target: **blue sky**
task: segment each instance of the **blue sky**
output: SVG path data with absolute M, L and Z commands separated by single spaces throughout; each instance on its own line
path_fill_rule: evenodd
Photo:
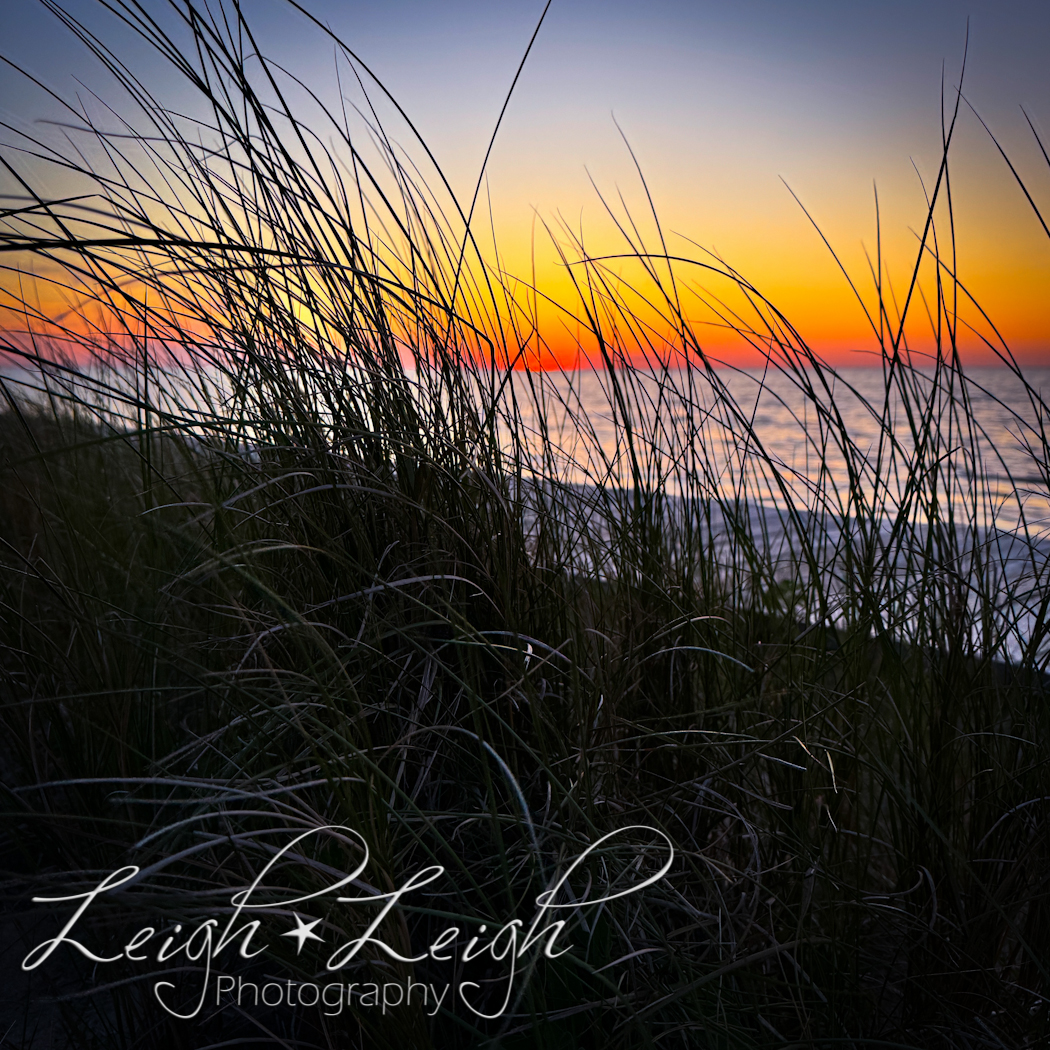
M 525 265 L 536 215 L 551 224 L 561 220 L 599 240 L 607 235 L 591 178 L 606 195 L 622 192 L 634 210 L 645 199 L 616 122 L 634 149 L 665 225 L 728 257 L 824 339 L 848 344 L 860 337 L 833 263 L 784 184 L 791 185 L 851 267 L 863 266 L 863 247 L 874 239 L 872 184 L 877 182 L 883 207 L 884 243 L 903 271 L 925 206 L 918 174 L 930 178 L 938 164 L 941 75 L 953 93 L 970 24 L 965 93 L 1011 153 L 1039 200 L 1050 202 L 1050 177 L 1019 110 L 1023 104 L 1046 142 L 1050 140 L 1050 4 L 1030 2 L 782 2 L 747 0 L 733 4 L 663 0 L 639 3 L 554 0 L 516 90 L 489 165 L 488 193 L 501 246 L 512 264 Z M 359 54 L 411 115 L 461 197 L 469 198 L 497 113 L 544 5 L 532 2 L 389 0 L 379 3 L 303 0 L 305 6 Z M 1050 343 L 1050 314 L 1038 296 L 1050 277 L 1050 246 L 978 121 L 966 112 L 959 129 L 954 165 L 963 253 L 971 277 L 1018 342 L 1034 352 Z M 95 64 L 37 0 L 7 0 L 3 53 L 60 92 L 113 90 Z M 334 48 L 305 19 L 279 0 L 247 0 L 243 6 L 267 54 L 336 100 Z M 101 32 L 133 67 L 178 98 L 177 84 L 92 0 L 69 0 L 67 10 Z M 0 79 L 4 118 L 20 127 L 49 112 L 46 101 L 7 71 Z M 554 252 L 540 248 L 540 267 L 553 266 Z M 167 4 L 144 0 L 145 10 L 160 13 Z M 402 142 L 411 138 L 395 121 L 391 132 Z

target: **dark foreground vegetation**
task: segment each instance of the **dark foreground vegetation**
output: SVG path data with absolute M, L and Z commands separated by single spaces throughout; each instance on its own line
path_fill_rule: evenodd
M 237 8 L 175 0 L 159 25 L 119 0 L 114 5 L 194 88 L 204 109 L 181 117 L 162 108 L 99 41 L 85 37 L 122 84 L 122 121 L 70 109 L 78 151 L 20 138 L 6 153 L 23 199 L 3 216 L 5 259 L 64 288 L 74 308 L 57 320 L 29 295 L 7 306 L 0 444 L 0 695 L 4 889 L 2 1047 L 145 1047 L 1027 1047 L 1050 1037 L 1050 803 L 1046 548 L 1026 521 L 1021 491 L 1050 487 L 1046 404 L 1018 373 L 1017 426 L 1028 446 L 1026 474 L 1012 477 L 980 430 L 955 345 L 960 288 L 936 241 L 954 116 L 950 109 L 926 235 L 908 295 L 872 314 L 886 396 L 866 404 L 878 440 L 856 444 L 830 370 L 742 277 L 706 259 L 750 314 L 732 313 L 623 221 L 637 279 L 630 288 L 578 248 L 581 338 L 599 370 L 610 438 L 590 425 L 571 379 L 507 370 L 535 349 L 537 296 L 486 266 L 440 176 L 410 165 L 379 123 L 383 91 L 345 48 L 338 67 L 377 100 L 356 129 L 259 56 Z M 673 867 L 645 889 L 571 912 L 559 958 L 523 957 L 504 1011 L 506 959 L 475 963 L 477 1016 L 450 998 L 432 1018 L 422 1007 L 251 1009 L 208 1001 L 192 1021 L 173 1018 L 153 992 L 158 975 L 199 987 L 200 957 L 146 970 L 132 961 L 96 965 L 66 944 L 31 972 L 18 963 L 66 921 L 75 904 L 30 904 L 30 897 L 81 894 L 127 863 L 146 874 L 94 903 L 75 933 L 98 954 L 118 953 L 136 929 L 229 918 L 232 899 L 294 836 L 327 826 L 269 872 L 257 898 L 272 905 L 267 961 L 235 960 L 245 978 L 315 981 L 333 947 L 361 934 L 380 909 L 319 896 L 294 908 L 281 902 L 330 887 L 371 851 L 355 892 L 388 893 L 429 864 L 446 868 L 440 880 L 405 898 L 374 934 L 405 955 L 420 954 L 445 927 L 532 919 L 537 896 L 605 833 L 631 828 L 593 852 L 561 891 L 564 903 L 607 895 L 656 873 L 672 841 Z M 703 300 L 770 356 L 769 367 L 800 395 L 815 469 L 801 478 L 768 449 L 683 316 L 685 296 Z M 432 959 L 402 964 L 369 944 L 348 969 L 353 981 L 451 981 L 466 971 Z M 920 301 L 938 342 L 932 358 L 909 353 L 907 315 Z M 280 937 L 296 913 L 320 919 L 325 948 Z M 71 190 L 47 201 L 30 177 L 49 159 Z

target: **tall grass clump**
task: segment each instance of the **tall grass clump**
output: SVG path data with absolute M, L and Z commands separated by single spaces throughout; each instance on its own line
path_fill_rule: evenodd
M 1047 726 L 1048 406 L 988 323 L 989 341 L 1016 383 L 1009 403 L 959 362 L 961 285 L 952 256 L 949 149 L 959 105 L 946 116 L 943 158 L 911 280 L 894 301 L 878 257 L 871 320 L 881 368 L 837 374 L 745 277 L 709 256 L 681 257 L 611 205 L 623 250 L 601 257 L 554 230 L 579 292 L 573 319 L 590 370 L 560 373 L 515 368 L 543 356 L 539 290 L 511 280 L 478 244 L 473 205 L 458 202 L 422 141 L 396 142 L 413 127 L 349 47 L 334 38 L 339 109 L 261 54 L 239 4 L 108 4 L 140 51 L 182 79 L 179 107 L 167 107 L 105 41 L 51 0 L 43 1 L 109 73 L 120 102 L 66 104 L 63 134 L 9 129 L 2 159 L 13 198 L 3 212 L 5 407 L 0 419 L 0 705 L 6 887 L 4 1046 L 1025 1047 L 1046 1040 L 1050 929 Z M 524 960 L 507 1006 L 496 960 L 475 991 L 487 1020 L 460 1007 L 263 1011 L 209 1004 L 190 1022 L 162 1010 L 141 967 L 97 967 L 71 950 L 27 973 L 17 963 L 70 913 L 28 901 L 85 892 L 125 863 L 144 874 L 94 903 L 82 931 L 95 945 L 125 943 L 130 930 L 230 914 L 231 900 L 295 835 L 320 828 L 259 887 L 284 930 L 293 920 L 289 897 L 320 893 L 370 854 L 358 884 L 385 894 L 430 864 L 446 875 L 390 913 L 377 934 L 407 957 L 448 926 L 525 920 L 583 850 L 620 830 L 561 891 L 581 901 L 657 871 L 662 833 L 676 848 L 673 868 L 643 891 L 572 912 L 564 957 Z M 705 310 L 767 356 L 762 373 L 715 368 L 689 318 Z M 452 980 L 455 966 L 363 951 L 350 980 Z M 377 912 L 319 896 L 306 905 L 329 947 L 361 935 Z M 267 966 L 243 964 L 251 978 L 315 979 L 324 959 L 274 934 Z M 773 410 L 796 437 L 802 460 L 768 444 L 757 417 Z M 1019 445 L 1011 452 L 974 407 L 997 399 Z M 933 352 L 912 351 L 920 306 Z

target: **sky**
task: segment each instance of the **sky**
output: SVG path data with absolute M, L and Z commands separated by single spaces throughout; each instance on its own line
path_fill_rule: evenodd
M 941 157 L 941 84 L 953 102 L 968 32 L 964 94 L 1009 154 L 1045 215 L 1050 216 L 1050 173 L 1020 107 L 1050 147 L 1050 5 L 1043 0 L 857 2 L 838 0 L 736 0 L 731 4 L 701 0 L 553 0 L 510 100 L 487 167 L 482 205 L 506 270 L 529 277 L 554 298 L 571 296 L 570 279 L 556 245 L 579 236 L 594 255 L 624 250 L 601 202 L 623 200 L 651 246 L 657 244 L 646 186 L 673 255 L 713 251 L 756 286 L 819 351 L 844 362 L 869 360 L 873 335 L 822 233 L 870 303 L 872 283 L 865 255 L 876 246 L 874 188 L 879 196 L 883 258 L 895 289 L 907 285 L 926 214 L 923 183 L 932 186 Z M 462 201 L 469 201 L 506 94 L 544 7 L 533 0 L 301 0 L 363 59 L 412 118 Z M 1050 240 L 980 121 L 963 105 L 951 158 L 959 275 L 1021 360 L 1050 364 Z M 105 88 L 105 77 L 37 0 L 5 0 L 5 35 L 0 50 L 59 93 Z M 266 53 L 332 100 L 337 96 L 333 48 L 314 27 L 280 0 L 245 0 L 243 6 Z M 0 75 L 0 110 L 5 121 L 21 128 L 47 113 L 46 100 L 7 70 Z M 66 8 L 89 24 L 105 27 L 107 17 L 94 0 L 69 0 Z M 107 39 L 134 63 L 134 41 L 110 21 Z M 179 87 L 143 55 L 141 73 L 177 95 Z M 408 145 L 412 136 L 395 122 L 391 134 Z M 703 338 L 719 348 L 723 335 L 710 327 Z M 981 360 L 978 339 L 967 337 L 970 357 Z M 550 340 L 559 339 L 552 313 Z M 141 0 L 148 11 L 161 0 Z

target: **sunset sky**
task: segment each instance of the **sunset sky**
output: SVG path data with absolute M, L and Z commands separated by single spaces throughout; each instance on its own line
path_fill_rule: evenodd
M 644 191 L 616 124 L 621 128 L 642 167 L 673 253 L 699 255 L 687 239 L 716 252 L 774 301 L 815 347 L 835 356 L 872 347 L 870 332 L 835 263 L 786 186 L 795 192 L 866 292 L 870 287 L 863 249 L 875 247 L 873 183 L 877 184 L 882 211 L 883 249 L 895 287 L 907 283 L 926 209 L 919 174 L 932 186 L 940 156 L 941 63 L 949 96 L 958 81 L 969 17 L 970 37 L 964 92 L 1012 157 L 1044 212 L 1050 217 L 1050 172 L 1020 112 L 1023 105 L 1050 147 L 1050 5 L 1041 0 L 872 2 L 744 0 L 733 2 L 554 0 L 514 94 L 489 163 L 484 222 L 491 206 L 497 242 L 508 270 L 530 275 L 534 251 L 538 284 L 555 297 L 568 294 L 568 281 L 543 226 L 580 231 L 594 253 L 619 250 L 591 180 L 611 200 L 621 193 L 655 248 Z M 461 200 L 469 201 L 497 114 L 544 4 L 529 0 L 386 0 L 370 3 L 304 0 L 304 4 L 357 52 L 401 103 L 429 144 Z M 1050 242 L 979 121 L 963 111 L 953 153 L 953 188 L 961 275 L 1022 359 L 1050 364 Z M 36 0 L 6 0 L 3 52 L 62 94 L 81 90 L 74 77 L 105 95 L 106 78 Z M 269 55 L 335 98 L 332 44 L 277 0 L 249 0 L 243 5 Z M 3 120 L 20 128 L 49 113 L 41 97 L 6 70 L 0 78 Z M 101 27 L 97 4 L 71 0 L 68 9 Z M 110 32 L 115 47 L 130 47 L 129 36 Z

